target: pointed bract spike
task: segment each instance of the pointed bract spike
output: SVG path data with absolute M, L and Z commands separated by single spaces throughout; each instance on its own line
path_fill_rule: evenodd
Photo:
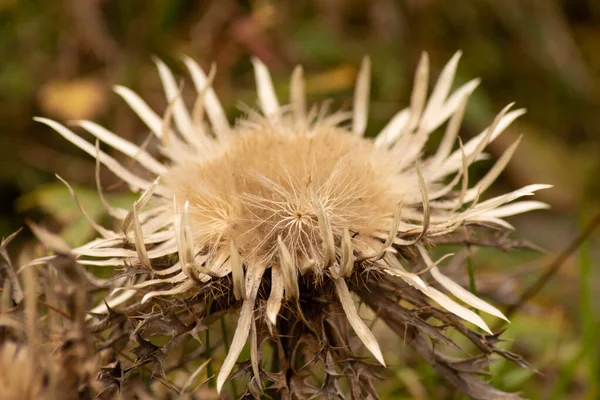
M 462 171 L 463 175 L 460 194 L 456 205 L 455 210 L 459 209 L 464 203 L 466 194 L 468 189 L 469 181 L 469 168 L 468 161 L 466 155 L 464 151 L 464 147 L 461 139 L 459 137 L 459 144 L 462 156 Z
M 233 288 L 234 295 L 237 300 L 242 300 L 246 299 L 245 286 L 244 273 L 242 261 L 238 251 L 233 241 L 234 240 L 230 240 L 230 262 L 232 270 L 232 274 Z
M 298 65 L 295 68 L 292 74 L 290 86 L 290 100 L 296 125 L 302 124 L 306 124 L 306 105 L 305 84 L 303 70 L 302 66 Z
M 154 134 L 160 139 L 162 136 L 161 123 L 161 119 L 138 95 L 130 89 L 123 86 L 116 85 L 113 89 L 116 93 L 124 99 L 131 108 L 140 118 L 152 132 Z
M 186 139 L 193 134 L 191 119 L 183 101 L 181 92 L 170 69 L 159 59 L 155 57 L 154 61 L 157 66 L 159 73 L 168 102 L 173 104 L 173 110 L 175 122 L 179 131 Z
M 217 392 L 220 393 L 238 358 L 245 344 L 249 334 L 250 328 L 254 313 L 254 308 L 257 294 L 260 284 L 261 279 L 265 269 L 264 265 L 258 265 L 248 269 L 248 282 L 249 290 L 247 290 L 248 296 L 244 302 L 241 309 L 237 327 L 228 353 L 218 374 L 217 379 Z
M 278 245 L 280 265 L 286 292 L 286 298 L 299 298 L 299 291 L 297 274 L 294 260 L 292 255 L 280 236 L 278 236 Z
M 419 164 L 417 162 L 416 166 L 417 176 L 420 190 L 422 198 L 423 210 L 423 223 L 421 232 L 416 240 L 417 242 L 424 237 L 428 230 L 430 222 L 430 208 L 426 184 L 423 177 Z
M 431 274 L 436 281 L 456 297 L 465 303 L 477 309 L 505 320 L 508 321 L 508 320 L 501 311 L 476 296 L 446 276 L 442 274 L 438 267 L 435 265 L 440 262 L 433 263 L 429 255 L 422 245 L 418 245 L 417 247 L 425 263 L 430 269 Z
M 532 195 L 536 191 L 550 188 L 554 187 L 552 185 L 542 184 L 535 184 L 531 185 L 528 185 L 515 191 L 504 194 L 487 200 L 478 204 L 474 209 L 466 211 L 465 214 L 469 215 L 475 214 L 484 210 L 487 212 L 499 206 L 513 201 L 520 197 Z
M 513 144 L 509 146 L 495 164 L 477 184 L 471 191 L 475 192 L 479 191 L 483 192 L 490 187 L 495 180 L 501 173 L 508 164 L 515 152 L 522 139 L 522 136 L 519 137 Z M 465 201 L 469 201 L 471 200 L 468 195 Z
M 395 267 L 388 269 L 384 269 L 384 271 L 392 275 L 398 276 L 410 285 L 422 292 L 448 311 L 467 321 L 472 323 L 490 334 L 493 334 L 486 323 L 476 314 L 472 311 L 457 303 L 444 294 L 440 292 L 436 289 L 427 285 L 420 277 L 413 273 Z M 394 257 L 390 256 L 385 258 L 391 266 L 390 260 Z
M 428 296 L 441 306 L 452 313 L 465 320 L 474 324 L 489 334 L 493 334 L 489 327 L 481 317 L 472 311 L 457 303 L 446 295 L 440 292 L 436 289 L 432 287 L 428 287 L 426 294 Z
M 206 80 L 204 88 L 200 91 L 194 104 L 192 115 L 193 125 L 199 130 L 203 130 L 203 125 L 206 101 L 207 92 L 212 86 L 214 79 L 216 75 L 216 66 L 212 64 L 208 77 Z
M 171 138 L 173 134 L 171 130 L 171 126 L 173 114 L 174 103 L 170 102 L 167 106 L 164 113 L 163 117 L 161 121 L 161 132 L 162 134 L 161 139 L 161 143 L 165 148 L 169 148 L 173 141 Z
M 421 118 L 427 96 L 427 92 L 429 75 L 429 61 L 427 52 L 423 52 L 418 64 L 414 80 L 413 90 L 411 95 L 410 110 L 410 118 L 406 128 L 410 131 L 414 130 L 418 125 Z
M 122 226 L 122 230 L 128 240 L 131 241 L 128 235 L 129 229 L 132 223 L 133 219 L 133 209 L 137 209 L 137 213 L 143 208 L 152 197 L 161 180 L 160 176 L 155 179 L 155 180 L 140 196 L 134 203 L 132 210 L 128 213 L 123 222 Z
M 196 281 L 191 279 L 187 279 L 180 285 L 167 290 L 149 292 L 144 295 L 141 302 L 143 304 L 149 300 L 155 297 L 164 296 L 170 296 L 187 292 L 191 289 L 196 285 Z M 137 293 L 137 290 L 133 290 L 134 293 Z
M 453 115 L 449 123 L 448 124 L 443 138 L 434 157 L 433 164 L 440 164 L 447 158 L 458 135 L 465 111 L 468 98 L 466 95 Z
M 405 109 L 395 114 L 392 118 L 378 135 L 375 139 L 374 144 L 379 147 L 382 146 L 388 146 L 394 143 L 406 132 L 405 128 L 407 123 L 409 119 L 410 114 L 409 109 Z
M 144 243 L 144 237 L 140 222 L 138 216 L 138 211 L 135 205 L 132 209 L 132 216 L 135 236 L 134 241 L 135 246 L 138 257 L 142 266 L 150 270 L 152 270 L 151 264 L 148 255 L 146 247 Z
M 114 159 L 100 150 L 96 155 L 96 150 L 94 146 L 77 135 L 63 125 L 55 121 L 45 118 L 36 117 L 34 120 L 41 123 L 45 124 L 53 129 L 67 140 L 75 145 L 93 157 L 98 156 L 101 163 L 103 164 L 117 176 L 126 182 L 135 190 L 144 190 L 149 187 L 151 183 L 133 174 Z
M 325 267 L 326 269 L 332 264 L 335 259 L 335 247 L 332 229 L 328 216 L 324 207 L 317 194 L 311 189 L 311 198 L 314 210 L 318 221 L 323 248 Z
M 122 138 L 103 127 L 93 122 L 85 120 L 75 121 L 75 123 L 96 137 L 139 163 L 149 171 L 158 175 L 164 174 L 168 169 L 144 150 L 136 145 Z
M 349 231 L 347 227 L 346 227 L 343 232 L 341 249 L 342 247 L 341 258 L 341 263 L 340 267 L 342 276 L 350 276 L 353 270 L 355 258 L 353 252 L 352 240 Z
M 207 87 L 205 98 L 205 103 L 206 111 L 211 122 L 216 136 L 221 139 L 228 136 L 230 129 L 228 121 L 225 113 L 213 89 L 207 85 L 207 79 L 204 73 L 197 63 L 192 59 L 188 57 L 183 58 L 185 64 L 189 71 L 195 86 L 198 93 L 201 93 Z
M 477 142 L 475 147 L 472 153 L 468 153 L 468 164 L 470 165 L 476 158 L 495 137 L 497 136 L 496 131 L 500 123 L 504 118 L 509 110 L 515 103 L 511 103 L 506 106 L 497 114 L 492 123 L 483 133 L 481 139 Z
M 546 203 L 538 201 L 520 201 L 522 202 L 517 202 L 507 205 L 499 207 L 485 213 L 485 216 L 500 218 L 502 218 L 527 212 L 535 210 L 544 209 L 550 208 L 550 205 Z
M 438 114 L 447 97 L 453 82 L 459 60 L 462 54 L 462 51 L 457 51 L 443 69 L 432 92 L 424 112 L 421 123 L 427 126 L 431 125 L 427 122 L 436 114 Z
M 437 114 L 431 116 L 429 120 L 429 125 L 426 126 L 426 130 L 430 132 L 434 131 L 452 115 L 456 112 L 461 103 L 466 102 L 480 83 L 480 79 L 473 79 L 455 90 L 446 101 Z
M 258 341 L 257 334 L 256 323 L 254 319 L 252 319 L 250 337 L 250 350 L 251 366 L 253 374 L 253 377 L 255 380 L 259 390 L 262 391 L 262 385 L 260 375 L 260 362 L 258 348 Z
M 180 230 L 181 228 L 181 244 L 183 256 L 180 260 L 182 263 L 182 270 L 192 281 L 197 281 L 198 277 L 195 270 L 199 267 L 195 265 L 194 252 L 194 243 L 189 201 L 184 202 L 183 211 L 181 215 Z M 203 270 L 204 273 L 208 272 Z
M 508 321 L 507 317 L 499 310 L 488 303 L 482 300 L 446 276 L 441 273 L 438 267 L 432 267 L 431 273 L 435 280 L 439 283 L 446 289 L 460 300 L 477 309 L 505 320 Z
M 378 343 L 375 337 L 358 314 L 350 293 L 343 277 L 342 278 L 334 279 L 334 282 L 337 294 L 343 309 L 351 326 L 359 338 L 381 365 L 386 366 L 385 362 Z
M 108 308 L 115 308 L 124 303 L 133 297 L 138 293 L 137 290 L 125 290 L 117 295 L 113 295 L 116 291 L 112 293 L 108 297 L 105 301 L 93 308 L 87 315 L 100 314 L 108 314 Z
M 267 301 L 266 309 L 266 313 L 267 319 L 272 326 L 275 326 L 277 321 L 277 317 L 281 308 L 284 290 L 284 279 L 280 267 L 274 266 L 276 267 L 271 267 L 272 278 L 270 295 Z
M 362 61 L 360 69 L 357 78 L 355 92 L 354 96 L 352 132 L 358 136 L 364 136 L 367 124 L 369 107 L 371 78 L 371 62 L 369 57 L 365 56 Z
M 254 68 L 258 94 L 259 98 L 260 106 L 265 116 L 269 118 L 273 122 L 277 121 L 279 117 L 280 107 L 269 71 L 265 64 L 259 59 L 253 56 L 252 61 Z

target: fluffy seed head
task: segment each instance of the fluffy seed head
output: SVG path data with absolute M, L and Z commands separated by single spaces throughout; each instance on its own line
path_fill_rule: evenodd
M 469 306 L 505 319 L 500 311 L 467 291 L 443 274 L 424 248 L 425 240 L 451 233 L 464 224 L 482 224 L 511 228 L 502 218 L 547 206 L 540 201 L 513 201 L 549 186 L 533 185 L 480 202 L 481 195 L 501 173 L 517 146 L 513 144 L 479 182 L 469 183 L 468 167 L 484 157 L 483 149 L 525 111 L 504 108 L 487 129 L 467 142 L 456 141 L 467 100 L 479 82 L 475 79 L 451 91 L 460 52 L 445 66 L 428 98 L 428 57 L 424 54 L 417 69 L 410 106 L 396 114 L 375 139 L 365 138 L 370 82 L 370 61 L 365 59 L 358 74 L 353 113 L 328 113 L 325 107 L 307 113 L 301 67 L 292 74 L 290 106 L 280 106 L 267 67 L 257 59 L 253 59 L 261 112 L 248 111 L 246 117 L 231 127 L 211 86 L 214 68 L 208 78 L 196 63 L 187 57 L 184 61 L 199 95 L 190 114 L 171 71 L 161 61 L 156 61 L 169 105 L 161 117 L 131 90 L 119 86 L 115 90 L 142 119 L 162 145 L 162 162 L 141 148 L 86 120 L 78 124 L 98 139 L 135 160 L 157 178 L 153 183 L 135 174 L 61 124 L 42 118 L 38 119 L 95 158 L 142 195 L 130 211 L 112 207 L 101 197 L 110 215 L 122 221 L 122 232 L 111 231 L 92 223 L 102 238 L 72 251 L 82 264 L 124 267 L 131 265 L 153 271 L 153 279 L 141 279 L 104 299 L 110 308 L 136 301 L 138 291 L 144 292 L 141 303 L 158 296 L 178 295 L 231 275 L 232 297 L 243 301 L 240 319 L 230 349 L 216 382 L 220 391 L 244 345 L 254 322 L 255 304 L 262 282 L 271 286 L 265 312 L 270 328 L 275 326 L 283 301 L 295 301 L 304 295 L 299 276 L 315 288 L 325 283 L 334 292 L 354 331 L 379 362 L 385 363 L 376 340 L 356 311 L 345 277 L 371 270 L 403 281 L 448 311 L 490 333 L 489 327 Z M 451 293 L 459 302 L 429 284 L 425 278 L 401 264 L 397 252 L 416 254 L 439 286 Z M 443 136 L 437 152 L 428 156 L 423 152 L 430 135 L 445 124 Z M 178 256 L 172 267 L 156 268 L 152 261 L 171 254 Z M 92 312 L 107 312 L 107 305 L 101 304 Z M 263 280 L 264 271 L 269 271 L 270 280 Z
M 385 150 L 376 148 L 371 140 L 350 135 L 338 127 L 317 125 L 309 130 L 305 128 L 296 132 L 282 132 L 274 129 L 265 118 L 252 121 L 254 133 L 234 133 L 224 145 L 221 156 L 208 161 L 187 161 L 176 166 L 166 175 L 165 181 L 179 201 L 189 201 L 195 244 L 210 252 L 229 251 L 227 244 L 233 240 L 244 261 L 252 265 L 278 263 L 278 236 L 292 253 L 297 268 L 312 259 L 317 266 L 322 266 L 326 257 L 323 249 L 318 216 L 312 197 L 312 192 L 319 199 L 329 220 L 335 243 L 339 246 L 344 229 L 348 226 L 357 245 L 363 236 L 369 238 L 387 233 L 390 219 L 398 199 L 403 197 L 402 191 L 410 190 L 416 183 L 407 181 L 406 177 L 393 173 L 393 160 Z

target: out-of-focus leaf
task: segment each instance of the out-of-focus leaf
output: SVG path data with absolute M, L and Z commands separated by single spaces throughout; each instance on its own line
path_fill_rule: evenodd
M 38 208 L 56 220 L 65 227 L 60 234 L 70 245 L 75 246 L 82 244 L 94 236 L 94 230 L 81 213 L 66 187 L 60 183 L 52 183 L 44 186 L 19 198 L 16 205 L 18 211 L 22 212 Z M 89 187 L 76 187 L 74 189 L 78 199 L 82 206 L 94 221 L 100 222 L 106 217 L 106 213 L 95 190 Z M 136 198 L 134 194 L 125 193 L 121 194 L 106 194 L 107 200 L 113 205 L 127 209 L 131 207 Z
M 39 90 L 38 95 L 40 106 L 45 114 L 57 117 L 66 120 L 92 119 L 97 115 L 103 112 L 106 107 L 107 97 L 107 92 L 105 87 L 100 81 L 93 79 L 82 79 L 70 81 L 51 81 L 47 83 Z

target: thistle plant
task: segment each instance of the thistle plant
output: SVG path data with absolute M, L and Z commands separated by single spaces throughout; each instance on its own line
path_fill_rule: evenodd
M 428 57 L 424 53 L 418 65 L 409 107 L 397 113 L 375 138 L 365 137 L 368 117 L 371 67 L 369 58 L 363 60 L 357 78 L 352 112 L 331 112 L 327 106 L 307 106 L 303 70 L 298 66 L 291 76 L 289 104 L 281 105 L 266 66 L 254 57 L 259 109 L 245 108 L 245 115 L 231 126 L 211 85 L 216 73 L 214 67 L 207 75 L 190 57 L 183 60 L 198 94 L 194 104 L 185 104 L 176 78 L 163 62 L 156 61 L 168 105 L 162 114 L 154 111 L 134 92 L 120 85 L 114 89 L 146 125 L 161 148 L 157 156 L 93 122 L 76 120 L 75 125 L 97 138 L 95 146 L 60 123 L 44 118 L 35 118 L 96 159 L 98 193 L 107 212 L 119 223 L 114 231 L 89 219 L 99 237 L 81 247 L 59 251 L 79 266 L 107 267 L 114 276 L 104 280 L 85 272 L 92 292 L 102 293 L 101 300 L 89 311 L 88 330 L 110 336 L 125 335 L 138 343 L 137 359 L 128 371 L 152 362 L 160 367 L 174 345 L 197 335 L 199 324 L 210 325 L 221 315 L 239 310 L 239 318 L 226 357 L 218 367 L 216 389 L 220 392 L 228 379 L 249 374 L 248 396 L 343 397 L 347 391 L 355 398 L 377 398 L 373 383 L 381 369 L 360 354 L 360 342 L 381 366 L 387 365 L 379 343 L 356 309 L 359 300 L 457 388 L 473 398 L 518 398 L 517 394 L 500 393 L 482 379 L 489 354 L 495 353 L 526 365 L 518 356 L 495 347 L 498 339 L 478 312 L 507 320 L 501 311 L 452 280 L 439 264 L 452 254 L 434 260 L 430 248 L 468 226 L 490 236 L 512 228 L 504 217 L 547 207 L 543 202 L 517 200 L 549 186 L 537 184 L 484 200 L 484 194 L 506 166 L 520 141 L 511 144 L 484 176 L 474 183 L 469 180 L 469 166 L 486 157 L 484 149 L 525 111 L 503 108 L 485 130 L 464 143 L 458 137 L 467 101 L 480 82 L 474 79 L 453 90 L 454 78 L 460 56 L 458 52 L 444 67 L 430 93 Z M 110 205 L 104 197 L 98 171 L 103 165 L 140 196 L 129 211 Z M 453 328 L 476 344 L 482 355 L 459 362 L 433 346 L 437 343 L 457 347 L 447 334 Z M 126 155 L 147 171 L 141 176 L 99 148 L 101 142 Z M 442 140 L 433 155 L 424 151 L 431 134 L 442 129 Z M 171 341 L 161 347 L 149 343 L 150 336 L 167 335 Z M 268 368 L 262 357 L 264 346 L 270 346 L 274 360 Z M 250 347 L 250 360 L 236 364 L 247 341 Z M 36 227 L 38 236 L 56 251 L 48 233 Z M 37 264 L 53 262 L 55 255 L 36 260 Z M 309 373 L 311 369 L 325 372 L 320 379 Z M 181 363 L 190 361 L 183 353 Z

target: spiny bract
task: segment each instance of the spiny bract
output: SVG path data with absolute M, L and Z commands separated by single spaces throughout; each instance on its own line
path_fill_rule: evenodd
M 233 295 L 243 304 L 233 342 L 218 376 L 217 387 L 220 391 L 244 346 L 253 323 L 257 294 L 266 270 L 270 270 L 270 290 L 264 315 L 273 328 L 284 301 L 294 301 L 302 296 L 299 275 L 315 288 L 331 283 L 354 331 L 379 362 L 385 364 L 378 343 L 357 312 L 345 278 L 368 269 L 400 278 L 447 310 L 489 332 L 488 326 L 477 314 L 430 285 L 401 262 L 396 253 L 411 248 L 420 256 L 432 278 L 464 304 L 504 319 L 503 314 L 442 274 L 423 246 L 427 239 L 453 232 L 464 224 L 484 224 L 511 227 L 501 218 L 547 206 L 537 201 L 513 201 L 548 186 L 536 184 L 480 202 L 479 198 L 506 166 L 518 143 L 512 144 L 481 180 L 469 188 L 468 167 L 485 156 L 482 150 L 525 111 L 503 109 L 487 129 L 464 144 L 455 145 L 467 100 L 478 84 L 475 79 L 451 91 L 460 52 L 443 69 L 429 97 L 428 92 L 428 58 L 424 54 L 417 69 L 410 106 L 396 114 L 375 139 L 365 137 L 370 89 L 370 60 L 364 59 L 357 79 L 353 113 L 328 113 L 326 107 L 306 109 L 302 68 L 297 68 L 292 75 L 290 106 L 280 106 L 267 67 L 257 59 L 253 59 L 261 113 L 249 110 L 246 117 L 231 127 L 211 86 L 214 70 L 207 76 L 189 57 L 184 60 L 199 96 L 189 112 L 171 71 L 161 61 L 156 61 L 169 105 L 162 118 L 131 90 L 120 86 L 115 89 L 161 142 L 164 162 L 93 122 L 79 120 L 78 125 L 105 143 L 135 160 L 157 178 L 153 183 L 135 174 L 61 124 L 44 118 L 37 118 L 96 159 L 142 195 L 130 211 L 113 207 L 101 198 L 109 213 L 122 223 L 122 232 L 112 231 L 91 222 L 102 237 L 72 251 L 83 265 L 136 266 L 153 270 L 153 260 L 172 254 L 178 255 L 172 267 L 154 270 L 155 279 L 139 281 L 111 293 L 105 300 L 111 308 L 133 300 L 138 292 L 159 284 L 162 289 L 145 293 L 142 303 L 158 296 L 181 294 L 215 279 L 231 275 Z M 423 148 L 431 133 L 446 123 L 445 132 L 436 153 L 424 157 Z M 93 312 L 107 312 L 102 303 Z

